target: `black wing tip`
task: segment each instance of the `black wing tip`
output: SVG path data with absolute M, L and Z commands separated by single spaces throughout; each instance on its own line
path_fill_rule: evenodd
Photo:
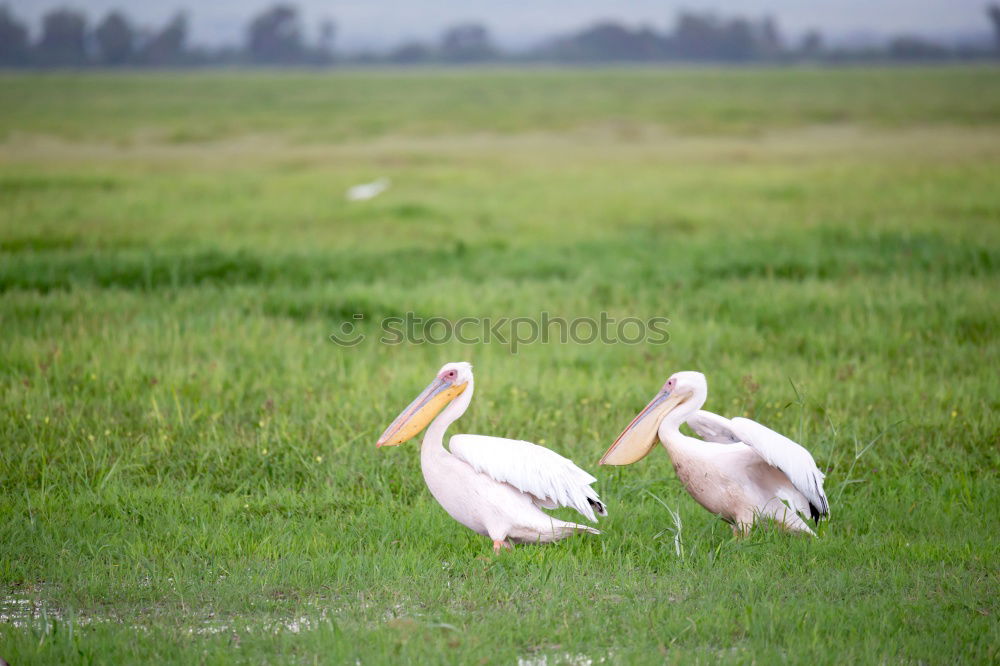
M 821 488 L 815 476 L 813 476 L 812 481 L 815 493 L 819 498 L 822 504 L 821 506 L 817 506 L 811 501 L 809 501 L 811 518 L 817 526 L 821 519 L 829 515 L 829 507 L 827 499 Z
M 598 500 L 593 499 L 588 497 L 588 502 L 595 510 L 598 515 L 605 516 L 607 515 L 607 511 L 604 504 Z
M 817 526 L 821 520 L 829 516 L 829 511 L 828 506 L 825 501 L 822 507 L 818 507 L 811 502 L 809 503 L 810 517 Z

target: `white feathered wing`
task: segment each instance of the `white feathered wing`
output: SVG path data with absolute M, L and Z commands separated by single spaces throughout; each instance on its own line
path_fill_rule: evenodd
M 793 485 L 808 501 L 811 517 L 816 520 L 829 514 L 829 504 L 823 488 L 824 475 L 817 467 L 814 459 L 807 449 L 783 435 L 753 420 L 741 417 L 730 419 L 700 409 L 685 422 L 698 434 L 707 441 L 729 444 L 741 442 L 752 448 L 770 465 L 779 469 L 786 475 Z
M 597 522 L 596 514 L 607 515 L 606 509 L 591 485 L 596 479 L 571 461 L 549 449 L 526 441 L 471 434 L 459 434 L 451 437 L 449 443 L 451 453 L 465 462 L 478 472 L 486 474 L 498 482 L 506 483 L 534 497 L 541 508 L 573 508 L 591 521 Z

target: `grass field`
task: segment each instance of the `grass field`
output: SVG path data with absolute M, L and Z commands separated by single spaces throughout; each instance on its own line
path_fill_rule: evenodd
M 1000 656 L 1000 377 L 1000 69 L 970 68 L 858 70 L 474 70 L 401 72 L 0 75 L 0 438 L 0 655 L 11 663 L 487 663 L 528 665 L 670 663 L 996 663 Z M 472 408 L 454 429 L 543 442 L 594 472 L 609 510 L 602 534 L 492 556 L 488 542 L 449 519 L 423 486 L 416 443 L 376 452 L 374 441 L 399 410 L 450 360 L 472 360 L 478 382 Z M 761 529 L 741 541 L 685 494 L 662 449 L 630 468 L 596 468 L 596 459 L 669 375 L 684 368 L 707 373 L 712 411 L 750 415 L 806 444 L 826 474 L 833 519 L 812 540 Z M 386 316 L 537 317 L 542 311 L 561 316 L 669 317 L 669 344 L 543 344 L 378 344 L 378 321 Z M 393 188 L 369 203 L 345 203 L 346 186 L 388 176 Z M 358 313 L 367 341 L 341 348 L 327 337 Z M 681 517 L 680 548 L 666 504 Z

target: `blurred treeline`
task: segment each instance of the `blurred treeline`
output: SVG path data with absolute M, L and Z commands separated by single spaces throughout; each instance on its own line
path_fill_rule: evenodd
M 882 60 L 944 60 L 988 58 L 1000 56 L 1000 6 L 988 5 L 985 14 L 996 36 L 994 45 L 947 45 L 913 35 L 896 35 L 877 47 L 830 47 L 819 30 L 812 30 L 794 40 L 786 39 L 774 18 L 724 18 L 710 13 L 680 12 L 668 33 L 645 27 L 634 28 L 610 21 L 595 24 L 571 34 L 554 37 L 535 47 L 515 53 L 498 47 L 487 27 L 472 22 L 447 28 L 436 42 L 411 41 L 381 52 L 342 53 L 335 50 L 336 25 L 331 19 L 320 22 L 309 39 L 296 6 L 279 3 L 252 17 L 246 25 L 242 45 L 213 48 L 192 46 L 189 42 L 189 17 L 181 11 L 161 27 L 136 25 L 123 11 L 113 10 L 93 24 L 83 12 L 69 8 L 54 9 L 43 16 L 36 38 L 31 40 L 29 26 L 4 6 L 0 6 L 0 66 L 53 67 L 100 66 L 188 66 L 256 64 L 279 65 L 324 65 L 336 63 L 402 63 L 547 62 L 562 63 L 705 61 L 710 62 L 793 62 L 805 60 L 835 62 Z

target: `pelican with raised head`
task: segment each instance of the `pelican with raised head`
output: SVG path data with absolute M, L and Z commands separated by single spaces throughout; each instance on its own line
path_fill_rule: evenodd
M 828 502 L 823 489 L 824 476 L 807 450 L 786 437 L 752 420 L 740 417 L 729 419 L 700 409 L 707 399 L 707 383 L 703 373 L 688 371 L 673 374 L 650 402 L 623 431 L 600 460 L 600 464 L 625 465 L 633 463 L 646 456 L 659 440 L 667 450 L 679 478 L 692 497 L 705 508 L 730 523 L 737 534 L 745 534 L 759 517 L 769 517 L 790 530 L 815 534 L 798 514 L 809 515 L 816 523 L 829 514 Z M 685 421 L 704 441 L 682 434 L 679 428 Z
M 591 521 L 597 521 L 595 514 L 606 515 L 606 508 L 590 485 L 597 480 L 566 458 L 546 448 L 524 441 L 479 435 L 461 434 L 450 437 L 450 451 L 443 446 L 445 430 L 467 410 L 472 398 L 474 385 L 471 364 L 464 362 L 444 364 L 431 383 L 388 427 L 377 442 L 378 447 L 402 444 L 427 427 L 421 449 L 421 468 L 429 490 L 451 517 L 477 533 L 491 537 L 495 553 L 516 543 L 552 542 L 582 531 L 599 534 L 594 528 L 553 518 L 540 509 L 572 507 Z

